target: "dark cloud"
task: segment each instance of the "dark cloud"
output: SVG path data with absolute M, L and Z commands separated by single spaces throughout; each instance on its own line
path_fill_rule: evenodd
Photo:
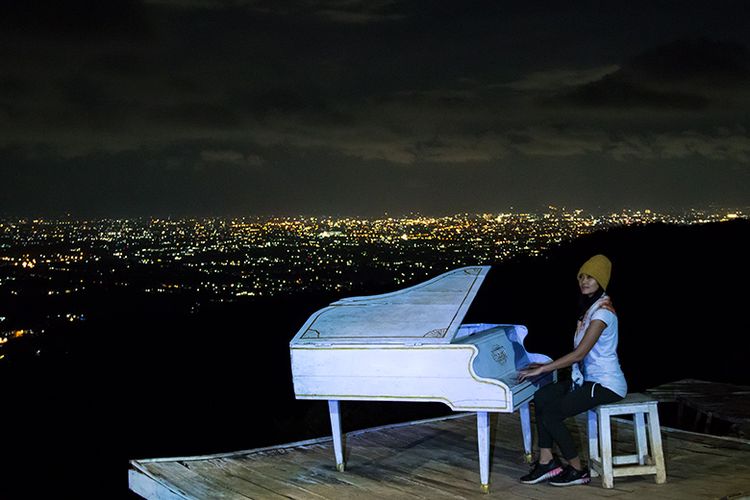
M 661 108 L 672 108 L 697 110 L 705 107 L 708 103 L 708 98 L 704 96 L 686 93 L 674 90 L 661 90 L 650 88 L 643 83 L 631 78 L 622 72 L 617 72 L 598 81 L 576 88 L 557 98 L 551 99 L 551 103 L 565 103 L 575 105 L 599 107 L 616 107 L 627 108 L 640 107 L 656 109 Z
M 712 165 L 728 175 L 716 176 L 737 192 L 750 162 L 748 51 L 750 32 L 740 4 L 625 2 L 431 2 L 334 0 L 278 2 L 267 0 L 153 0 L 130 2 L 13 3 L 4 10 L 0 65 L 0 191 L 6 210 L 27 211 L 38 202 L 40 207 L 112 207 L 108 200 L 119 199 L 130 209 L 179 211 L 179 206 L 199 199 L 202 209 L 233 210 L 244 203 L 248 210 L 363 210 L 369 202 L 373 212 L 391 206 L 435 209 L 432 195 L 448 201 L 450 189 L 479 191 L 451 207 L 494 207 L 492 185 L 508 187 L 499 197 L 515 204 L 557 203 L 592 175 L 599 179 L 631 172 L 611 185 L 611 199 L 626 202 L 642 175 L 659 185 L 678 172 L 675 161 L 708 186 L 706 171 L 694 165 Z M 694 200 L 701 183 L 678 182 L 674 199 Z M 57 194 L 34 188 L 33 178 L 68 186 Z M 582 205 L 595 205 L 593 192 L 578 195 Z
M 684 84 L 686 80 L 692 82 L 722 86 L 747 84 L 750 79 L 750 51 L 743 45 L 732 42 L 724 42 L 700 38 L 688 40 L 678 40 L 663 46 L 648 50 L 634 57 L 627 66 L 628 71 L 651 80 L 680 83 Z
M 105 2 L 94 0 L 76 0 L 61 2 L 53 0 L 5 0 L 0 5 L 0 31 L 8 35 L 21 35 L 25 37 L 40 37 L 44 39 L 97 40 L 117 38 L 139 38 L 147 35 L 150 30 L 141 2 L 133 0 L 109 0 Z
M 271 0 L 147 0 L 148 4 L 184 10 L 214 11 L 219 10 L 239 10 L 254 14 L 279 17 L 308 18 L 315 18 L 327 22 L 349 24 L 362 24 L 401 20 L 404 16 L 399 10 L 400 2 L 392 0 L 289 0 L 282 2 Z
M 742 94 L 748 94 L 745 90 L 750 82 L 750 53 L 746 47 L 735 43 L 697 39 L 693 40 L 680 40 L 648 50 L 638 55 L 618 69 L 600 79 L 572 88 L 549 100 L 552 103 L 599 107 L 619 107 L 623 108 L 642 107 L 654 109 L 671 108 L 701 110 L 710 105 L 713 95 L 728 88 L 739 87 Z

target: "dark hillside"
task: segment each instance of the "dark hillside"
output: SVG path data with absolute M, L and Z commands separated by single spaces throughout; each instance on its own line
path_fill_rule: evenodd
M 575 324 L 576 274 L 582 262 L 593 254 L 603 253 L 613 261 L 613 268 L 609 291 L 619 316 L 621 361 L 632 390 L 641 390 L 664 382 L 688 377 L 741 384 L 750 383 L 744 339 L 748 333 L 743 312 L 747 306 L 747 289 L 750 270 L 746 243 L 750 236 L 750 221 L 740 221 L 690 226 L 651 225 L 642 227 L 625 227 L 597 233 L 550 252 L 543 258 L 526 259 L 494 266 L 466 318 L 467 322 L 506 322 L 526 324 L 530 332 L 526 342 L 527 350 L 555 357 L 570 351 Z

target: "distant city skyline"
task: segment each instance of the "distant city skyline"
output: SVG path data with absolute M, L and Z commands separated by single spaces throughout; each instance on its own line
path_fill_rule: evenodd
M 235 215 L 198 214 L 146 214 L 127 216 L 108 215 L 104 216 L 84 216 L 68 213 L 46 215 L 32 214 L 11 214 L 0 212 L 0 224 L 14 223 L 49 222 L 126 221 L 148 220 L 197 221 L 221 220 L 228 221 L 257 220 L 302 220 L 341 221 L 352 220 L 373 221 L 390 219 L 397 220 L 431 219 L 438 220 L 460 217 L 483 217 L 510 216 L 543 217 L 557 214 L 563 216 L 573 216 L 582 218 L 607 219 L 611 221 L 620 217 L 635 217 L 642 222 L 641 216 L 653 221 L 681 224 L 711 222 L 750 217 L 750 206 L 725 206 L 711 205 L 703 207 L 684 207 L 659 210 L 648 208 L 635 208 L 621 207 L 608 210 L 601 209 L 592 211 L 574 207 L 548 205 L 539 209 L 522 210 L 511 207 L 505 211 L 474 211 L 431 213 L 416 211 L 397 213 L 384 212 L 365 215 L 322 213 L 298 213 L 289 215 L 280 213 L 247 213 Z
M 86 217 L 294 215 L 371 216 L 417 213 L 439 216 L 461 213 L 537 212 L 552 204 L 600 214 L 624 209 L 667 211 L 750 207 L 750 18 L 742 1 L 494 2 L 375 0 L 328 0 L 276 2 L 268 0 L 156 0 L 96 2 L 75 0 L 68 2 L 7 2 L 0 4 L 0 217 Z
M 81 326 L 94 311 L 88 301 L 92 298 L 120 292 L 151 297 L 180 297 L 190 303 L 190 314 L 200 311 L 201 304 L 286 296 L 305 292 L 342 293 L 382 286 L 402 287 L 459 266 L 491 265 L 519 258 L 540 257 L 583 236 L 612 228 L 655 224 L 690 225 L 723 222 L 750 218 L 750 212 L 690 212 L 680 215 L 627 211 L 601 216 L 549 207 L 545 213 L 460 215 L 443 217 L 274 217 L 150 219 L 104 219 L 94 220 L 14 219 L 0 218 L 0 297 L 5 297 L 0 312 L 0 363 L 4 358 L 3 348 L 24 339 L 43 335 L 48 329 Z M 18 304 L 34 304 L 24 314 Z

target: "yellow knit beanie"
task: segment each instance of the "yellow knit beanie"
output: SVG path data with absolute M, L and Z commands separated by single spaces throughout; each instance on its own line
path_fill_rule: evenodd
M 579 270 L 577 275 L 579 278 L 581 274 L 586 274 L 594 278 L 605 291 L 610 279 L 611 269 L 612 265 L 609 259 L 603 255 L 599 254 L 592 257 L 583 264 Z

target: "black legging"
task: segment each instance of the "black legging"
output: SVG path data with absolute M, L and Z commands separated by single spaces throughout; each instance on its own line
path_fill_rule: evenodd
M 565 381 L 546 385 L 537 391 L 534 398 L 536 422 L 538 433 L 538 447 L 543 448 L 552 448 L 553 441 L 557 442 L 563 457 L 567 460 L 577 457 L 578 453 L 572 437 L 564 422 L 566 418 L 576 415 L 600 405 L 615 402 L 624 398 L 614 392 L 600 385 L 585 381 L 583 385 L 572 391 L 570 381 Z

